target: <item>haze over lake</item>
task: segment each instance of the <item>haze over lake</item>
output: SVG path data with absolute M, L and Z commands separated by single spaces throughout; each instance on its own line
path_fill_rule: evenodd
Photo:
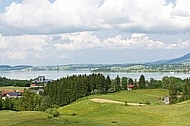
M 55 80 L 64 77 L 69 76 L 83 74 L 81 75 L 86 74 L 88 75 L 92 73 L 93 72 L 87 71 L 0 71 L 0 76 L 3 77 L 14 79 L 26 79 L 28 80 L 36 78 L 38 76 L 44 76 L 48 79 L 53 79 Z M 116 77 L 118 74 L 121 77 L 128 77 L 139 80 L 140 75 L 144 75 L 146 80 L 150 80 L 148 79 L 152 78 L 159 80 L 163 78 L 161 77 L 168 76 L 173 76 L 178 77 L 184 79 L 190 77 L 190 74 L 188 73 L 177 73 L 166 72 L 162 73 L 156 72 L 138 72 L 134 73 L 118 72 L 101 72 L 102 74 L 106 76 L 109 75 L 112 79 Z

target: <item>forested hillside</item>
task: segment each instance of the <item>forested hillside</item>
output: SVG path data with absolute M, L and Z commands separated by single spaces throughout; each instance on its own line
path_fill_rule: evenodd
M 51 97 L 52 103 L 60 106 L 68 104 L 82 97 L 87 96 L 91 94 L 101 93 L 102 94 L 107 93 L 108 89 L 110 88 L 111 82 L 111 81 L 108 75 L 106 79 L 105 76 L 101 74 L 92 74 L 90 75 L 74 75 L 70 77 L 68 77 L 62 78 L 56 81 L 49 83 L 45 89 L 45 95 Z

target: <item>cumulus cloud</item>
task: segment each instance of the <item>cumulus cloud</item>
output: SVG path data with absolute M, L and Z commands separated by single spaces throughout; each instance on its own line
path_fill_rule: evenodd
M 97 35 L 93 32 L 78 32 L 74 33 L 57 34 L 51 35 L 32 35 L 10 36 L 6 36 L 0 35 L 0 61 L 14 60 L 18 60 L 23 61 L 23 60 L 37 62 L 37 61 L 42 62 L 47 62 L 45 63 L 53 62 L 57 63 L 59 61 L 60 63 L 62 59 L 64 61 L 71 60 L 74 56 L 76 59 L 76 56 L 87 58 L 85 56 L 87 52 L 90 59 L 89 53 L 98 53 L 100 56 L 105 54 L 108 55 L 113 53 L 111 52 L 118 52 L 118 55 L 121 54 L 123 55 L 122 51 L 133 50 L 133 49 L 141 51 L 144 50 L 189 50 L 190 46 L 190 40 L 186 39 L 178 38 L 176 42 L 170 43 L 166 43 L 162 41 L 156 39 L 152 39 L 148 34 L 140 33 L 134 33 L 127 36 L 120 34 L 113 37 L 109 37 L 102 39 Z M 94 57 L 97 55 L 93 54 L 91 56 Z M 116 50 L 120 50 L 119 52 Z M 98 58 L 99 60 L 102 58 Z
M 36 54 L 44 51 L 48 49 L 48 36 L 38 36 L 34 35 L 32 36 L 30 35 L 14 36 L 9 37 L 0 35 L 0 49 L 1 57 L 5 58 L 14 59 L 24 59 L 29 55 L 36 55 Z
M 125 31 L 130 33 L 134 32 L 163 33 L 173 33 L 184 32 L 189 31 L 190 27 L 189 21 L 190 19 L 190 11 L 189 4 L 190 6 L 190 1 L 186 0 L 176 0 L 176 4 L 169 3 L 168 5 L 165 0 L 117 0 L 117 2 L 114 0 L 85 0 L 81 1 L 75 0 L 55 0 L 52 4 L 47 0 L 23 0 L 22 3 L 18 3 L 14 2 L 11 5 L 7 7 L 5 12 L 0 13 L 0 23 L 1 27 L 0 32 L 5 35 L 32 34 L 55 34 L 60 33 L 88 31 L 113 29 Z

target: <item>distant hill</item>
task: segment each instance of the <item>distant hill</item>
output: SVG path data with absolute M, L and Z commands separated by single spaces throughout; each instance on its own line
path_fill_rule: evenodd
M 146 64 L 150 65 L 154 65 L 157 64 L 155 65 L 168 64 L 184 64 L 189 63 L 190 65 L 190 53 L 187 54 L 181 57 L 167 60 L 158 60 L 160 61 L 146 63 Z
M 70 64 L 64 65 L 46 66 L 39 66 L 21 65 L 12 66 L 8 65 L 0 65 L 0 71 L 21 70 L 24 71 L 58 71 L 69 70 L 73 71 L 78 70 L 78 71 L 83 70 L 95 72 L 116 72 L 120 71 L 125 72 L 132 72 L 143 71 L 147 72 L 154 71 L 177 71 L 189 72 L 190 74 L 190 53 L 189 53 L 185 55 L 184 56 L 172 59 L 166 60 L 161 60 L 154 62 L 141 63 L 137 63 L 113 64 Z
M 24 65 L 11 66 L 9 65 L 0 65 L 0 71 L 4 71 L 15 70 L 20 70 L 30 68 L 34 66 Z

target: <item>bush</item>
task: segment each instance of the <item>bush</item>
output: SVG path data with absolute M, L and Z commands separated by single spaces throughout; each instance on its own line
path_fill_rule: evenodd
M 76 116 L 77 114 L 76 113 L 72 113 L 72 116 Z
M 127 102 L 125 102 L 125 106 L 128 106 Z
M 48 108 L 46 111 L 47 113 L 52 115 L 54 117 L 58 117 L 59 115 L 59 113 L 56 108 Z
M 117 121 L 112 121 L 112 123 L 117 123 Z
M 52 115 L 48 115 L 47 118 L 49 119 L 54 117 Z
M 108 89 L 107 93 L 112 93 L 116 92 L 115 88 L 112 88 Z
M 149 105 L 152 104 L 148 101 L 146 101 L 145 104 Z

